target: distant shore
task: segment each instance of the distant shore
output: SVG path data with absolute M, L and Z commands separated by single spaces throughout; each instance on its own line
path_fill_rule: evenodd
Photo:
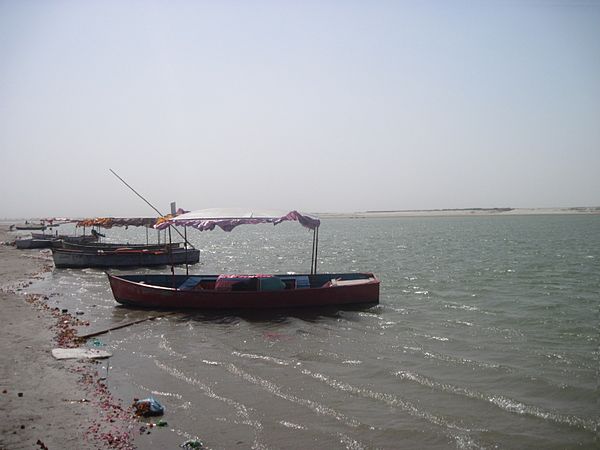
M 544 208 L 513 208 L 509 207 L 501 208 L 459 208 L 411 210 L 373 210 L 349 212 L 310 212 L 318 217 L 327 218 L 383 218 L 406 217 L 440 217 L 463 216 L 504 216 L 527 215 L 600 215 L 600 206 L 590 207 L 566 207 Z M 0 224 L 4 224 L 8 225 L 13 224 L 23 223 L 27 220 L 32 222 L 36 222 L 42 219 L 30 218 L 0 218 Z
M 318 216 L 324 218 L 384 218 L 407 217 L 432 217 L 473 216 L 505 216 L 530 215 L 600 215 L 600 207 L 570 207 L 568 208 L 477 208 L 455 209 L 415 210 L 401 210 L 369 211 L 330 213 L 326 212 L 314 213 Z

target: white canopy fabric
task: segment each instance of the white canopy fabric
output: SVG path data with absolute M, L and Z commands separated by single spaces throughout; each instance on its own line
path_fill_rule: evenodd
M 246 224 L 272 223 L 275 225 L 284 221 L 290 221 L 295 220 L 300 222 L 304 226 L 313 230 L 320 225 L 320 220 L 307 214 L 302 214 L 296 211 L 292 211 L 287 213 L 281 211 L 265 210 L 252 210 L 237 208 L 211 208 L 193 211 L 170 218 L 155 225 L 155 228 L 163 229 L 171 225 L 190 226 L 201 231 L 213 230 L 217 226 L 226 231 L 230 231 L 239 225 Z
M 191 220 L 213 220 L 236 219 L 259 218 L 279 218 L 286 215 L 288 211 L 280 210 L 264 210 L 254 209 L 232 208 L 208 208 L 206 209 L 196 210 L 177 216 L 172 219 L 174 224 L 180 221 Z

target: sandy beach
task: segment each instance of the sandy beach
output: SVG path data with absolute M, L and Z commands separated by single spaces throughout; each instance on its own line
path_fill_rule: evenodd
M 0 299 L 2 310 L 3 324 L 0 334 L 0 401 L 3 418 L 0 425 L 0 449 L 28 448 L 55 449 L 78 448 L 131 448 L 133 422 L 129 421 L 132 413 L 114 400 L 98 375 L 101 363 L 71 360 L 61 361 L 52 358 L 51 349 L 58 347 L 74 347 L 75 327 L 83 322 L 66 311 L 50 308 L 47 297 L 27 293 L 31 278 L 40 277 L 52 269 L 52 261 L 37 250 L 21 252 L 12 246 L 0 245 Z M 14 234 L 8 231 L 8 226 L 0 225 L 0 242 L 14 241 Z

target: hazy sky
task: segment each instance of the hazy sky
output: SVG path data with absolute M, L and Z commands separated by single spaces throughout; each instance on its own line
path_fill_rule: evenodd
M 152 211 L 107 171 L 112 168 L 165 212 L 173 199 L 186 209 L 229 206 L 328 211 L 495 207 L 600 206 L 600 1 L 285 1 L 46 1 L 0 0 L 0 217 L 152 215 Z

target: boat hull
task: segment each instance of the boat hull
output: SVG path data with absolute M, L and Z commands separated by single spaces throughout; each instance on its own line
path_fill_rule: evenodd
M 67 242 L 77 244 L 83 244 L 97 242 L 98 238 L 92 235 L 88 235 L 74 236 L 55 234 L 47 233 L 31 233 L 33 239 L 42 239 Z
M 86 243 L 80 244 L 66 241 L 62 241 L 62 248 L 67 249 L 84 251 L 111 250 L 113 251 L 119 249 L 148 250 L 150 251 L 167 250 L 168 248 L 175 249 L 183 248 L 180 243 L 166 244 L 144 244 L 112 243 Z
M 106 268 L 129 267 L 145 267 L 186 264 L 196 264 L 199 260 L 199 250 L 193 249 L 178 249 L 171 252 L 159 251 L 133 250 L 120 252 L 118 251 L 97 251 L 91 252 L 62 249 L 52 249 L 55 267 L 60 268 Z
M 321 274 L 317 276 L 299 275 L 303 277 L 320 277 L 318 284 L 325 280 L 348 277 L 355 279 L 354 284 L 334 286 L 327 282 L 320 286 L 270 291 L 221 291 L 214 289 L 186 290 L 176 287 L 167 287 L 170 275 L 118 276 L 107 274 L 115 300 L 123 305 L 147 308 L 162 309 L 236 310 L 316 307 L 367 304 L 377 304 L 379 300 L 379 289 L 380 281 L 372 274 Z M 172 276 L 174 286 L 180 286 L 186 276 Z M 290 275 L 275 275 L 283 280 L 289 279 Z M 151 284 L 160 277 L 163 285 Z M 217 275 L 206 275 L 206 279 L 217 279 Z
M 53 240 L 49 239 L 17 239 L 15 242 L 16 247 L 19 249 L 24 249 L 45 248 L 51 248 L 53 245 Z

